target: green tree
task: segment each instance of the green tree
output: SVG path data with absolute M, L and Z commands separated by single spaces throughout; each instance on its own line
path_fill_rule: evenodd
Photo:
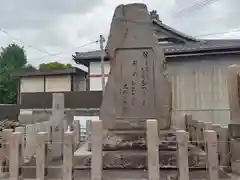
M 17 103 L 17 96 L 18 84 L 17 80 L 12 78 L 11 74 L 15 71 L 24 68 L 26 63 L 27 63 L 27 59 L 25 53 L 24 48 L 19 46 L 16 44 L 11 44 L 4 48 L 3 47 L 0 56 L 0 103 L 3 104 L 12 104 Z
M 36 71 L 37 69 L 33 66 L 30 64 L 26 64 L 22 69 L 22 71 Z
M 73 66 L 70 64 L 64 64 L 57 62 L 50 62 L 48 63 L 43 63 L 39 65 L 39 70 L 54 69 L 61 69 L 70 68 Z

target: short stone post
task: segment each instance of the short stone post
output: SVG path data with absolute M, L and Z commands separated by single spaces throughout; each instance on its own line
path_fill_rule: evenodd
M 148 160 L 148 179 L 151 180 L 158 180 L 160 179 L 159 164 L 159 147 L 158 149 L 159 144 L 158 129 L 158 125 L 157 120 L 153 119 L 149 119 L 148 121 L 147 119 L 147 142 Z
M 179 176 L 179 180 L 189 180 L 189 175 L 188 158 L 188 143 L 189 135 L 186 131 L 182 130 L 177 130 L 176 133 L 177 142 L 178 146 L 178 166 Z
M 220 130 L 221 132 L 220 128 L 221 130 L 221 125 L 219 124 L 212 124 L 212 130 L 214 130 L 216 132 L 217 136 L 217 148 L 218 152 L 217 150 L 218 154 L 218 160 L 220 164 L 221 155 L 220 157 L 220 146 L 222 142 L 220 142 Z
M 9 151 L 10 153 L 9 146 L 9 141 L 10 141 L 13 130 L 14 129 L 4 129 L 2 132 L 2 148 L 3 152 L 2 153 L 4 154 L 1 154 L 2 158 L 1 157 L 2 161 L 1 163 L 5 165 L 2 166 L 2 172 L 9 172 Z
M 211 130 L 212 128 L 212 123 L 208 122 L 198 122 L 197 134 L 198 138 L 198 142 L 199 148 L 200 146 L 203 150 L 205 148 L 204 137 L 204 130 Z
M 21 149 L 20 146 L 21 138 L 22 134 L 19 132 L 13 132 L 9 142 L 10 152 L 9 166 L 10 180 L 20 180 L 21 172 L 19 171 L 20 169 L 20 158 L 21 160 L 20 153 Z
M 73 175 L 72 171 L 73 167 L 73 157 L 74 151 L 73 146 L 74 142 L 74 132 L 70 131 L 71 132 L 65 132 L 64 135 L 64 139 L 63 154 L 63 179 L 66 180 L 71 180 L 73 179 Z
M 37 180 L 45 180 L 45 178 L 47 167 L 47 142 L 48 136 L 47 132 L 38 132 L 37 135 L 37 144 L 38 144 L 36 152 L 36 176 Z
M 197 128 L 198 122 L 195 120 L 193 120 L 192 115 L 187 115 L 185 116 L 186 130 L 187 130 L 189 134 L 189 138 L 192 144 L 193 144 L 197 145 L 197 141 L 198 139 L 197 135 L 196 131 L 197 133 Z
M 21 139 L 21 155 L 22 159 L 21 160 L 21 165 L 24 161 L 24 157 L 25 145 L 25 127 L 16 127 L 15 130 L 15 132 L 20 132 L 22 134 Z
M 91 180 L 102 180 L 102 176 L 103 156 L 102 152 L 103 136 L 103 130 L 102 121 L 100 120 L 93 120 L 92 123 L 92 134 L 91 138 L 92 142 L 91 145 L 92 153 L 91 170 Z
M 228 99 L 230 110 L 230 118 L 231 122 L 229 123 L 235 124 L 239 124 L 240 122 L 240 115 L 239 98 L 239 82 L 240 66 L 235 64 L 228 67 L 227 78 L 228 95 L 229 101 Z
M 205 130 L 204 133 L 204 137 L 206 145 L 207 159 L 207 166 L 208 170 L 209 180 L 219 180 L 219 168 L 218 163 L 217 146 L 217 135 L 215 131 L 211 130 Z
M 86 141 L 91 139 L 91 120 L 87 120 L 86 123 L 86 140 L 85 138 Z M 88 150 L 90 151 L 91 150 L 90 143 L 88 143 Z
M 75 146 L 75 150 L 79 147 L 80 141 L 80 124 L 78 120 L 76 121 L 74 121 L 74 138 Z
M 192 134 L 190 137 L 190 133 L 189 136 L 190 138 L 191 136 L 192 144 L 197 145 L 198 141 L 198 136 L 197 131 L 198 121 L 196 120 L 192 120 L 191 125 L 191 134 Z
M 220 128 L 219 137 L 219 142 L 220 140 L 219 146 L 220 162 L 220 166 L 224 168 L 229 168 L 230 164 L 230 148 L 228 132 L 228 126 L 225 126 Z

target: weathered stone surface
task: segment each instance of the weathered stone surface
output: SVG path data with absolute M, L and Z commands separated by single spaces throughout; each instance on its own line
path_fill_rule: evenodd
M 119 131 L 109 131 L 104 139 L 103 144 L 103 150 L 110 151 L 127 150 L 131 149 L 132 150 L 146 150 L 147 147 L 146 142 L 146 131 L 142 130 L 121 130 L 123 131 L 117 130 Z M 164 150 L 175 151 L 176 149 L 176 137 L 174 132 L 170 131 L 161 131 L 159 134 L 159 148 L 160 150 Z M 91 143 L 89 140 L 89 146 L 91 151 Z
M 145 151 L 139 151 L 133 150 L 135 151 L 105 151 L 103 154 L 103 168 L 106 169 L 147 169 L 147 152 Z M 177 168 L 177 158 L 176 151 L 160 151 L 159 154 L 160 168 Z M 193 169 L 195 169 L 206 168 L 205 159 L 205 153 L 201 151 L 195 152 L 197 151 L 191 151 L 190 149 L 189 154 L 189 167 Z M 85 156 L 75 156 L 74 159 L 74 163 L 76 167 L 85 169 L 86 168 L 90 168 L 91 166 L 91 154 L 89 154 Z
M 109 129 L 114 128 L 116 120 L 136 120 L 157 119 L 158 123 L 159 129 L 170 129 L 171 93 L 171 88 L 165 73 L 165 61 L 163 52 L 157 48 L 156 40 L 152 33 L 151 25 L 152 23 L 146 5 L 142 4 L 129 4 L 127 5 L 121 5 L 116 8 L 112 23 L 109 37 L 106 49 L 111 61 L 111 67 L 107 85 L 105 89 L 104 96 L 100 110 L 100 118 L 104 123 L 104 128 Z

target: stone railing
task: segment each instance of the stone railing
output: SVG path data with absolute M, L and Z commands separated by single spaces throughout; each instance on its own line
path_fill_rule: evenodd
M 192 116 L 186 116 L 187 128 L 188 132 L 185 130 L 176 130 L 177 151 L 178 163 L 178 178 L 181 180 L 189 179 L 189 167 L 188 160 L 189 156 L 188 151 L 189 142 L 190 142 L 200 147 L 205 149 L 206 155 L 207 171 L 210 180 L 218 179 L 219 175 L 219 169 L 223 167 L 228 166 L 224 158 L 227 159 L 228 152 L 226 148 L 224 149 L 219 148 L 219 144 L 222 140 L 225 144 L 227 142 L 223 138 L 223 131 L 219 130 L 221 127 L 207 123 L 202 124 L 195 121 L 190 118 Z M 63 151 L 63 161 L 56 165 L 52 165 L 49 160 L 50 152 L 45 150 L 54 142 L 49 142 L 49 135 L 48 131 L 43 132 L 41 131 L 36 132 L 35 137 L 35 161 L 32 165 L 31 171 L 35 172 L 36 179 L 40 180 L 44 180 L 46 176 L 50 173 L 51 169 L 56 169 L 58 170 L 57 174 L 59 174 L 63 177 L 57 177 L 66 180 L 73 180 L 73 171 L 75 170 L 74 159 L 74 153 L 77 148 L 76 143 L 79 137 L 75 135 L 79 133 L 78 126 L 74 130 L 70 129 L 64 132 L 63 142 L 56 142 L 62 144 Z M 22 131 L 23 128 L 17 128 L 14 133 L 12 130 L 5 130 L 5 136 L 8 140 L 4 146 L 5 154 L 5 158 L 9 160 L 7 164 L 8 170 L 7 174 L 5 172 L 6 180 L 8 178 L 16 180 L 20 179 L 25 171 L 31 167 L 23 163 L 24 151 L 22 148 L 24 147 L 24 134 Z M 103 140 L 104 132 L 101 120 L 91 120 L 91 149 L 92 153 L 91 162 L 91 179 L 98 180 L 103 179 Z M 157 120 L 146 120 L 147 125 L 146 131 L 148 167 L 148 179 L 153 180 L 160 179 L 161 170 L 160 172 L 159 153 L 158 148 L 159 142 Z M 218 157 L 220 154 L 220 162 L 219 164 Z M 78 123 L 74 123 L 74 127 Z M 200 128 L 200 131 L 195 130 Z M 204 146 L 202 143 L 203 140 Z
M 213 124 L 210 122 L 203 122 L 192 119 L 192 115 L 186 115 L 185 118 L 186 130 L 189 134 L 189 138 L 191 143 L 203 149 L 205 149 L 204 131 L 208 130 L 212 130 L 216 132 L 217 138 L 217 142 L 216 142 L 218 158 L 219 167 L 224 170 L 235 173 L 240 174 L 240 157 L 239 153 L 240 145 L 240 134 L 239 130 L 240 128 L 240 124 L 230 124 L 227 126 L 222 126 L 218 124 Z
M 210 122 L 205 122 L 194 120 L 191 115 L 185 115 L 185 120 L 186 130 L 189 134 L 189 141 L 194 145 L 204 150 L 205 150 L 206 146 L 206 143 L 204 137 L 204 131 L 211 130 L 212 130 L 216 133 L 217 139 L 217 149 L 219 164 L 223 169 L 227 168 L 229 169 L 231 165 L 230 160 L 231 155 L 230 150 L 230 138 L 228 134 L 228 126 L 222 126 L 218 124 L 213 124 Z
M 51 161 L 51 155 L 54 155 L 53 148 L 57 144 L 55 143 L 59 144 L 59 142 L 53 142 L 51 138 L 51 126 L 49 122 L 42 122 L 44 123 L 30 124 L 24 127 L 17 127 L 14 129 L 4 129 L 1 133 L 2 137 L 1 141 L 0 156 L 1 169 L 0 173 L 3 175 L 9 172 L 10 172 L 9 166 L 11 166 L 10 161 L 11 163 L 11 157 L 10 153 L 18 153 L 22 156 L 20 156 L 21 161 L 21 165 L 27 164 L 35 159 L 36 159 L 38 151 L 39 145 L 39 141 L 41 141 L 41 137 L 44 133 L 47 137 L 46 141 L 48 146 L 48 150 L 44 153 L 48 152 L 48 160 Z M 74 151 L 78 148 L 81 142 L 85 140 L 81 138 L 81 128 L 79 122 L 80 121 L 74 121 L 73 126 L 72 124 L 71 128 L 73 135 L 73 145 Z M 19 138 L 18 140 L 20 145 L 18 150 L 14 151 L 10 151 L 12 141 L 10 140 L 14 137 Z M 66 127 L 65 130 L 67 129 Z

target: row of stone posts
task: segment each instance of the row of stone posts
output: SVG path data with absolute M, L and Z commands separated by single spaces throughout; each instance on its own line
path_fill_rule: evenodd
M 148 161 L 148 179 L 153 180 L 160 179 L 159 155 L 159 151 L 158 147 L 159 143 L 157 120 L 151 119 L 147 121 L 147 139 Z M 103 136 L 102 121 L 91 121 L 92 131 L 91 135 L 92 143 L 92 159 L 91 174 L 92 180 L 102 180 L 102 167 L 103 159 L 102 150 Z M 203 139 L 206 145 L 207 159 L 206 157 L 207 164 L 207 168 L 209 180 L 219 180 L 219 173 L 218 175 L 219 168 L 218 157 L 217 140 L 217 135 L 216 131 L 212 130 L 203 130 Z M 189 180 L 188 150 L 189 138 L 189 133 L 184 130 L 177 130 L 176 133 L 178 148 L 177 153 L 178 157 L 179 179 L 182 180 Z
M 202 122 L 192 119 L 192 115 L 186 115 L 185 118 L 186 130 L 189 134 L 190 140 L 191 143 L 206 151 L 208 151 L 205 141 L 204 136 L 204 132 L 208 130 L 213 130 L 216 134 L 216 139 L 217 155 L 220 168 L 225 169 L 229 169 L 230 167 L 230 150 L 228 130 L 228 126 L 222 126 L 218 124 L 213 124 L 210 122 Z
M 9 161 L 8 167 L 9 169 L 9 179 L 14 180 L 20 180 L 22 177 L 22 169 L 24 168 L 24 164 L 23 159 L 24 155 L 22 149 L 23 145 L 24 133 L 19 130 L 14 132 L 11 130 L 4 130 L 8 137 L 8 141 L 6 141 L 5 148 L 7 144 L 6 152 L 5 156 L 6 155 Z M 36 179 L 41 180 L 45 180 L 46 174 L 47 176 L 48 162 L 49 156 L 51 156 L 47 150 L 49 145 L 50 145 L 48 132 L 36 132 L 36 166 L 34 169 L 36 169 Z M 63 142 L 57 144 L 62 144 L 63 148 L 63 156 L 62 175 L 63 180 L 73 180 L 73 158 L 76 146 L 77 145 L 76 140 L 76 131 L 80 130 L 78 128 L 74 131 L 64 131 Z M 102 121 L 93 121 L 91 128 L 93 133 L 92 138 L 93 145 L 92 150 L 93 155 L 92 160 L 92 179 L 96 180 L 103 176 L 102 175 L 102 137 L 101 135 L 103 131 L 102 126 Z
M 21 170 L 24 166 L 23 161 L 23 155 L 21 152 L 22 141 L 23 134 L 20 132 L 12 132 L 9 139 L 9 178 L 12 180 L 18 180 L 22 177 Z M 49 154 L 48 154 L 46 150 L 49 143 L 48 142 L 48 133 L 46 132 L 38 132 L 36 136 L 37 138 L 36 160 L 36 179 L 40 180 L 44 180 L 47 174 L 46 169 L 47 171 L 47 162 L 48 164 L 47 158 Z M 65 132 L 64 134 L 63 149 L 64 154 L 63 159 L 63 179 L 70 180 L 72 176 L 73 156 L 73 152 L 74 152 L 73 148 L 74 140 L 74 132 L 70 131 L 72 132 Z
M 149 180 L 153 180 L 160 179 L 159 164 L 159 154 L 158 145 L 159 141 L 158 137 L 157 122 L 156 120 L 147 120 L 147 138 L 148 160 L 148 174 Z M 218 164 L 217 145 L 216 147 L 217 139 L 217 134 L 215 131 L 211 130 L 203 130 L 203 139 L 206 145 L 207 159 L 207 168 L 209 179 L 210 180 L 217 180 L 219 179 L 218 170 Z M 178 149 L 177 149 L 179 180 L 189 180 L 189 174 L 188 153 L 189 133 L 184 130 L 177 130 L 176 132 L 177 144 Z
M 147 138 L 148 160 L 148 170 L 149 180 L 153 180 L 160 179 L 159 162 L 159 152 L 158 148 L 159 142 L 157 124 L 157 120 L 147 120 Z M 102 179 L 102 174 L 103 154 L 102 150 L 103 138 L 103 132 L 102 121 L 96 120 L 91 122 L 92 155 L 91 178 L 93 180 L 98 180 Z M 21 154 L 22 136 L 23 136 L 22 132 L 10 132 L 9 135 L 9 171 L 11 180 L 18 180 L 21 176 L 21 168 L 25 165 L 22 162 L 22 152 Z M 204 130 L 203 135 L 204 142 L 206 143 L 207 161 L 207 167 L 210 180 L 217 180 L 219 175 L 218 174 L 219 167 L 218 162 L 217 147 L 217 135 L 216 131 L 212 130 Z M 188 153 L 189 133 L 184 130 L 177 130 L 176 133 L 178 147 L 177 152 L 178 156 L 179 180 L 185 180 L 189 179 Z M 37 138 L 36 163 L 36 178 L 39 180 L 44 180 L 47 173 L 47 169 L 48 165 L 47 159 L 48 153 L 46 149 L 49 144 L 48 139 L 48 132 L 38 132 L 36 136 Z M 63 143 L 63 158 L 62 175 L 64 180 L 72 180 L 73 176 L 73 170 L 74 140 L 74 131 L 68 131 L 64 133 Z

